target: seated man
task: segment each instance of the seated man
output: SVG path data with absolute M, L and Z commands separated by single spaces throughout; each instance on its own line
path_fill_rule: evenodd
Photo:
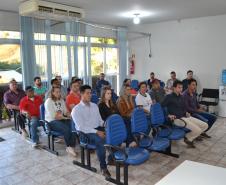
M 150 73 L 150 77 L 147 81 L 147 84 L 150 90 L 152 87 L 152 82 L 156 79 L 155 76 L 154 72 L 152 72 Z
M 185 143 L 189 146 L 187 147 L 195 148 L 193 141 L 208 128 L 208 125 L 204 122 L 191 116 L 188 112 L 186 112 L 184 101 L 182 95 L 181 96 L 183 86 L 181 81 L 176 80 L 173 85 L 174 89 L 173 93 L 167 95 L 162 103 L 162 106 L 167 108 L 169 115 L 168 115 L 171 120 L 174 121 L 175 124 L 179 126 L 184 126 L 185 123 L 183 121 L 187 122 L 186 123 L 186 127 L 191 131 L 187 133 L 185 138 L 184 139 Z
M 16 117 L 17 118 L 19 114 L 19 104 L 21 100 L 24 96 L 26 96 L 25 92 L 23 90 L 19 89 L 17 83 L 15 79 L 14 79 L 9 82 L 9 90 L 4 93 L 3 101 L 7 109 L 12 110 L 14 110 L 16 113 L 17 114 Z M 18 119 L 18 123 L 20 127 L 22 132 L 22 135 L 25 139 L 28 135 L 27 132 L 25 128 L 25 124 L 23 120 L 22 119 Z
M 108 86 L 111 84 L 109 82 L 104 79 L 105 78 L 105 74 L 104 73 L 100 73 L 100 75 L 99 79 L 96 84 L 96 91 L 98 96 L 100 96 L 101 92 L 101 90 L 103 87 L 104 86 Z
M 51 86 L 52 86 L 46 93 L 45 96 L 45 100 L 46 100 L 50 97 L 52 89 L 52 88 L 53 87 L 60 87 L 61 93 L 62 98 L 65 100 L 66 99 L 67 91 L 65 93 L 65 90 L 63 86 L 61 86 L 59 80 L 55 79 L 52 79 L 51 82 Z
M 167 80 L 165 90 L 166 90 L 166 94 L 169 94 L 173 92 L 173 84 L 176 79 L 177 81 L 176 76 L 176 74 L 173 70 L 170 74 L 170 76 L 171 78 Z
M 66 98 L 66 105 L 69 112 L 71 112 L 71 111 L 75 105 L 79 104 L 80 102 L 81 97 L 80 94 L 79 87 L 80 89 L 80 83 L 79 79 L 75 79 L 74 81 L 71 81 L 70 88 L 71 89 L 69 94 Z
M 40 113 L 40 106 L 42 103 L 42 99 L 40 96 L 34 95 L 34 90 L 32 86 L 27 86 L 26 89 L 26 96 L 22 99 L 21 99 L 19 107 L 22 114 L 26 115 L 26 116 L 30 121 L 30 131 L 32 142 L 32 147 L 37 147 L 39 144 L 39 138 L 37 132 L 37 128 L 42 125 L 39 121 Z
M 183 96 L 185 104 L 186 111 L 190 113 L 193 117 L 197 118 L 207 123 L 208 124 L 208 128 L 204 133 L 200 134 L 205 137 L 210 138 L 206 133 L 212 126 L 216 120 L 217 118 L 216 116 L 205 111 L 199 104 L 197 100 L 196 91 L 197 86 L 197 82 L 195 79 L 192 79 L 188 80 L 188 89 L 187 89 L 183 92 Z
M 183 87 L 183 91 L 185 91 L 188 87 L 188 81 L 193 78 L 193 71 L 192 70 L 188 70 L 187 73 L 187 78 L 182 81 Z
M 91 87 L 87 85 L 84 85 L 80 87 L 81 99 L 80 103 L 73 108 L 71 114 L 73 120 L 75 124 L 76 130 L 86 133 L 89 138 L 89 140 L 95 144 L 96 146 L 97 155 L 100 163 L 100 166 L 102 173 L 105 177 L 109 177 L 111 176 L 108 170 L 107 169 L 106 160 L 105 162 L 106 153 L 104 145 L 105 143 L 105 133 L 99 129 L 98 128 L 102 126 L 104 122 L 103 121 L 99 112 L 99 109 L 97 105 L 91 102 Z
M 46 87 L 43 86 L 41 80 L 41 78 L 39 77 L 35 77 L 34 80 L 34 88 L 33 86 L 35 95 L 41 96 L 44 101 L 46 91 L 47 91 Z
M 166 94 L 164 89 L 160 86 L 160 84 L 159 80 L 154 80 L 152 83 L 152 89 L 150 91 L 150 95 L 152 100 L 156 102 L 160 103 L 164 100 L 165 96 L 165 94 Z

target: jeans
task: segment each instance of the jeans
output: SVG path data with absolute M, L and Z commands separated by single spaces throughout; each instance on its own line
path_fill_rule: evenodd
M 151 130 L 151 115 L 150 114 L 146 114 L 147 121 L 148 127 L 146 132 L 144 133 L 147 135 L 149 135 Z
M 124 118 L 126 117 L 123 118 L 126 128 L 127 132 L 127 136 L 126 143 L 128 146 L 133 140 L 134 142 L 134 140 L 131 130 L 131 119 L 129 118 Z
M 207 123 L 208 124 L 208 128 L 205 132 L 209 130 L 213 125 L 217 118 L 216 116 L 207 112 L 199 112 L 201 113 L 196 113 L 192 114 L 192 116 Z
M 91 144 L 95 144 L 96 146 L 96 151 L 98 159 L 100 163 L 100 168 L 102 169 L 106 169 L 107 167 L 105 159 L 106 157 L 106 151 L 104 146 L 105 142 L 105 139 L 104 139 L 100 137 L 95 133 L 88 133 L 87 135 L 89 139 L 89 143 Z
M 64 137 L 65 142 L 68 148 L 69 147 L 75 147 L 75 136 L 73 132 L 72 134 L 71 121 L 72 120 L 55 120 L 50 122 L 49 121 L 50 130 L 62 133 L 62 134 Z
M 36 129 L 40 126 L 44 126 L 43 125 L 39 120 L 37 117 L 32 117 L 30 121 L 30 132 L 32 141 L 35 143 L 39 142 L 39 137 L 37 133 L 38 130 Z

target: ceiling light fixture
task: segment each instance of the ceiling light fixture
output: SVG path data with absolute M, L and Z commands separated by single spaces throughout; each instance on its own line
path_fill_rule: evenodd
M 139 24 L 140 23 L 140 19 L 139 15 L 141 14 L 137 13 L 133 15 L 135 16 L 133 19 L 133 23 L 135 24 Z

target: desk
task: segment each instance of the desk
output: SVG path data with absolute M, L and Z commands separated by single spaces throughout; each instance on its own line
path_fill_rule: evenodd
M 176 168 L 157 183 L 154 185 L 226 185 L 226 168 L 218 167 L 201 163 L 186 160 Z

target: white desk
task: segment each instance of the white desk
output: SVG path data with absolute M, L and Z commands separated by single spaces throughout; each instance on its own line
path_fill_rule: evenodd
M 218 167 L 191 161 L 185 161 L 167 175 L 157 183 L 155 184 L 158 185 L 226 185 L 226 168 Z

